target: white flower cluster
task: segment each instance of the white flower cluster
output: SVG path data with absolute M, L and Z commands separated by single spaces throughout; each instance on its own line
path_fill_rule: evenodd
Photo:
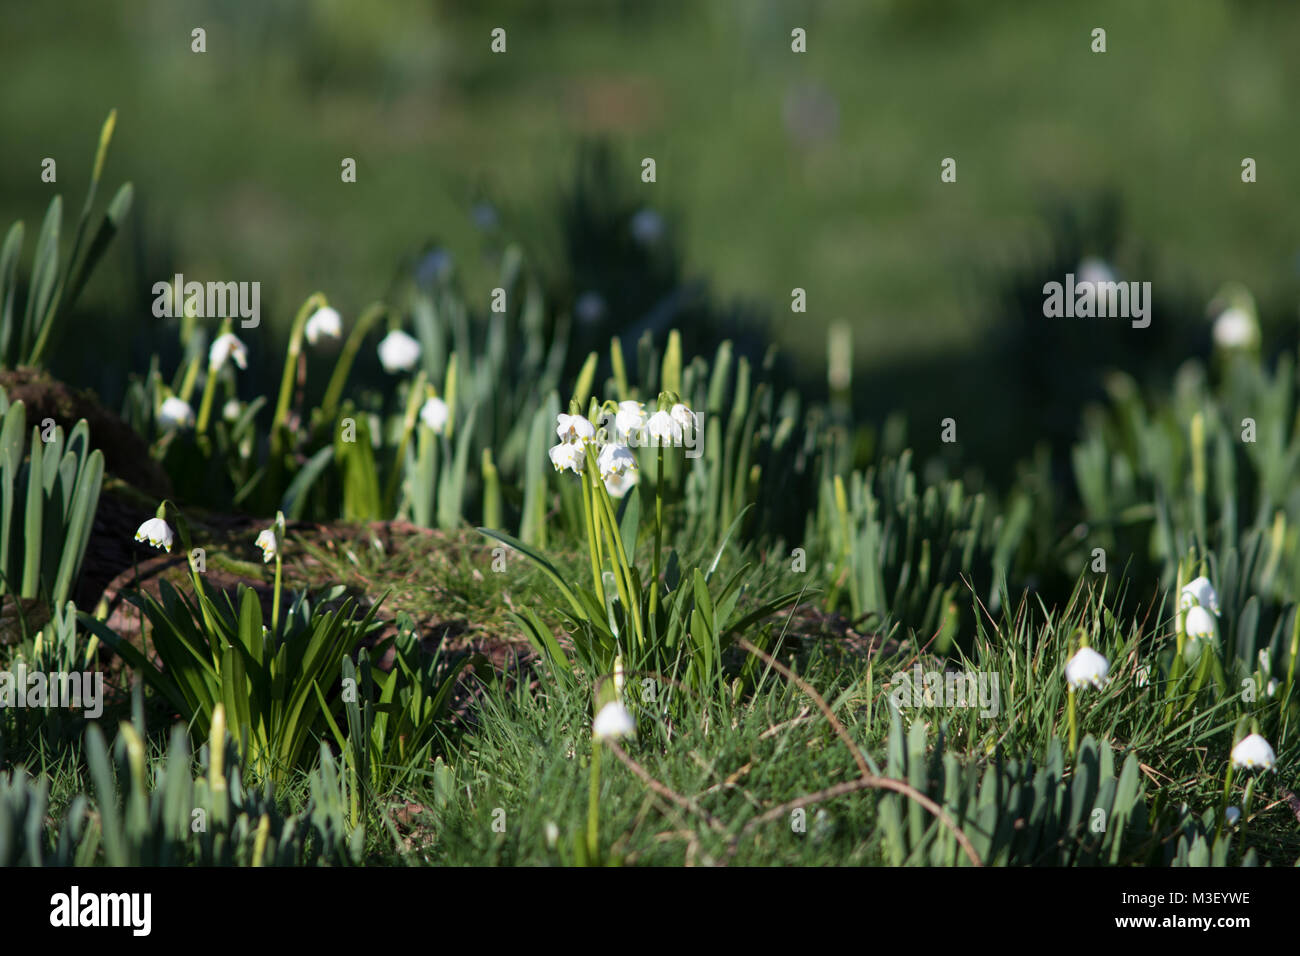
M 1181 610 L 1185 612 L 1184 627 L 1187 637 L 1192 640 L 1213 640 L 1217 634 L 1217 620 L 1220 610 L 1216 591 L 1207 577 L 1201 576 L 1186 585 L 1180 593 L 1179 604 Z
M 643 403 L 635 401 L 620 402 L 613 416 L 614 439 L 601 445 L 596 457 L 596 465 L 600 477 L 610 495 L 621 499 L 639 479 L 638 461 L 630 448 L 653 443 L 657 445 L 682 444 L 684 429 L 696 428 L 696 417 L 686 405 L 677 402 L 668 411 L 660 410 L 647 417 Z M 598 443 L 597 430 L 590 420 L 582 415 L 561 414 L 557 416 L 556 433 L 560 442 L 549 450 L 549 457 L 556 470 L 583 474 L 586 462 L 586 447 Z

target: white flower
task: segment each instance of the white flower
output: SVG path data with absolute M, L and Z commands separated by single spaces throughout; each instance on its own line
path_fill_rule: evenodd
M 1277 679 L 1270 679 L 1266 686 L 1266 692 L 1269 697 L 1274 697 L 1279 686 L 1279 683 Z
M 422 352 L 419 343 L 411 336 L 400 330 L 393 330 L 381 341 L 378 347 L 379 358 L 386 372 L 392 374 L 412 371 Z
M 1198 605 L 1209 610 L 1217 615 L 1219 611 L 1217 593 L 1207 577 L 1200 576 L 1184 586 L 1180 595 L 1180 607 L 1185 610 Z
M 668 412 L 660 410 L 654 413 L 648 420 L 646 427 L 653 444 L 672 445 L 681 445 L 683 437 L 683 428 Z
M 210 368 L 214 372 L 220 371 L 225 365 L 227 361 L 233 359 L 235 365 L 242 370 L 247 368 L 247 352 L 243 343 L 232 333 L 227 332 L 217 337 L 211 345 L 209 355 Z
M 612 498 L 622 499 L 631 488 L 637 484 L 639 480 L 638 471 L 629 469 L 621 474 L 612 474 L 604 479 L 606 489 Z
M 570 470 L 577 474 L 582 473 L 585 460 L 585 456 L 582 445 L 563 442 L 549 449 L 549 456 L 554 466 L 557 471 Z
M 274 529 L 268 528 L 262 530 L 257 536 L 255 543 L 263 552 L 264 563 L 268 563 L 278 556 L 280 551 L 280 544 L 277 539 Z
M 1271 769 L 1275 766 L 1276 756 L 1272 748 L 1264 737 L 1256 733 L 1251 733 L 1235 745 L 1231 752 L 1231 759 L 1234 767 L 1249 769 Z
M 243 412 L 243 404 L 237 399 L 230 399 L 224 404 L 222 412 L 224 419 L 232 422 L 237 420 Z
M 1254 346 L 1259 340 L 1260 334 L 1257 320 L 1245 309 L 1236 306 L 1223 310 L 1216 319 L 1213 325 L 1212 333 L 1215 344 L 1224 348 L 1242 348 Z
M 669 413 L 672 418 L 684 431 L 688 430 L 692 431 L 698 427 L 697 417 L 685 404 L 677 403 L 672 406 Z
M 304 332 L 309 345 L 315 346 L 323 338 L 340 339 L 342 334 L 341 316 L 336 310 L 328 305 L 317 310 L 306 322 Z
M 626 471 L 637 469 L 637 460 L 626 445 L 608 444 L 601 449 L 597 459 L 597 465 L 602 479 L 608 479 L 612 476 L 622 476 Z
M 445 401 L 437 397 L 429 397 L 423 405 L 420 412 L 420 418 L 433 432 L 443 434 L 449 419 L 449 409 Z
M 584 443 L 593 440 L 595 436 L 595 429 L 591 422 L 581 415 L 558 414 L 556 432 L 561 441 Z
M 559 827 L 553 822 L 547 821 L 544 826 L 544 835 L 547 847 L 553 849 L 555 848 L 559 837 Z
M 1065 672 L 1068 686 L 1072 691 L 1088 684 L 1100 689 L 1108 672 L 1109 662 L 1104 656 L 1089 647 L 1083 647 L 1067 662 Z
M 195 422 L 195 413 L 189 404 L 180 398 L 172 396 L 165 399 L 162 403 L 157 414 L 157 421 L 165 429 L 170 430 L 181 427 L 191 427 Z
M 1230 826 L 1234 826 L 1240 820 L 1241 814 L 1241 809 L 1235 806 L 1229 806 L 1225 812 L 1225 821 Z
M 1188 638 L 1194 640 L 1212 640 L 1216 637 L 1217 628 L 1215 618 L 1201 606 L 1193 606 L 1186 612 L 1185 623 L 1185 630 Z
M 593 721 L 592 730 L 593 736 L 597 739 L 614 739 L 630 736 L 635 733 L 635 722 L 623 704 L 617 701 L 611 701 L 603 706 Z
M 641 402 L 633 401 L 624 401 L 619 404 L 615 419 L 616 432 L 621 440 L 625 440 L 633 432 L 639 432 L 646 425 L 646 418 L 644 406 Z
M 267 563 L 280 556 L 284 540 L 285 520 L 282 512 L 277 512 L 276 517 L 272 525 L 259 533 L 255 541 L 256 546 L 262 548 L 264 561 Z
M 174 535 L 172 529 L 163 519 L 155 517 L 148 520 L 141 524 L 135 535 L 135 540 L 141 542 L 146 541 L 155 548 L 161 547 L 169 553 L 174 541 Z

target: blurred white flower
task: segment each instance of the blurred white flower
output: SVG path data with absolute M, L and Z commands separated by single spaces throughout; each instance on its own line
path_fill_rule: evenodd
M 1180 607 L 1184 610 L 1197 605 L 1207 609 L 1217 615 L 1220 611 L 1216 591 L 1207 577 L 1201 575 L 1184 586 L 1180 595 Z
M 563 442 L 549 449 L 549 456 L 554 466 L 557 471 L 570 470 L 577 474 L 582 473 L 585 460 L 585 455 L 581 444 Z
M 229 399 L 223 406 L 222 414 L 224 419 L 232 422 L 237 420 L 243 412 L 243 404 L 237 399 Z
M 1276 762 L 1276 756 L 1271 746 L 1264 737 L 1256 733 L 1251 733 L 1235 745 L 1231 752 L 1231 759 L 1234 767 L 1248 769 L 1272 769 Z
M 621 702 L 611 701 L 603 706 L 593 721 L 592 730 L 593 736 L 597 739 L 615 739 L 630 736 L 635 733 L 635 723 L 630 714 Z
M 559 836 L 559 827 L 553 822 L 547 821 L 544 826 L 544 835 L 547 847 L 551 849 L 556 847 Z
M 378 346 L 378 354 L 385 371 L 391 374 L 412 371 L 422 352 L 419 343 L 411 336 L 400 330 L 395 330 L 388 333 Z
M 157 414 L 157 421 L 164 429 L 169 430 L 182 427 L 191 427 L 195 422 L 195 415 L 193 410 L 187 402 L 175 396 L 167 397 L 162 403 Z
M 1109 663 L 1105 657 L 1089 647 L 1083 647 L 1067 662 L 1065 670 L 1068 687 L 1073 690 L 1089 684 L 1099 689 L 1108 673 Z
M 628 436 L 634 432 L 639 433 L 646 423 L 646 416 L 643 403 L 635 401 L 624 401 L 619 403 L 618 410 L 615 416 L 615 424 L 616 432 L 620 440 L 626 440 Z
M 649 417 L 646 427 L 653 444 L 670 445 L 681 445 L 683 438 L 683 430 L 681 425 L 673 418 L 669 412 L 660 410 Z
M 247 368 L 247 352 L 243 343 L 232 333 L 227 332 L 220 335 L 214 340 L 210 348 L 209 357 L 210 367 L 213 372 L 218 372 L 223 368 L 228 360 L 233 360 L 236 366 L 242 370 Z
M 174 535 L 172 529 L 163 519 L 155 517 L 148 520 L 141 524 L 135 535 L 135 540 L 141 542 L 147 541 L 150 545 L 156 548 L 161 547 L 169 553 L 174 542 Z
M 696 415 L 685 404 L 677 403 L 672 406 L 669 413 L 674 421 L 685 431 L 692 431 L 698 427 L 698 423 Z
M 597 459 L 597 464 L 601 478 L 607 480 L 612 476 L 622 476 L 625 472 L 637 469 L 637 460 L 626 445 L 608 444 L 601 449 Z
M 632 218 L 630 226 L 633 238 L 640 244 L 648 246 L 657 243 L 663 236 L 665 229 L 664 220 L 658 212 L 650 208 L 642 208 Z
M 1266 686 L 1266 692 L 1269 697 L 1274 697 L 1279 686 L 1279 681 L 1275 678 L 1269 680 Z
M 619 474 L 612 474 L 604 479 L 604 484 L 611 497 L 619 499 L 623 498 L 629 490 L 637 484 L 639 480 L 638 472 L 634 470 L 629 470 Z
M 340 339 L 342 334 L 341 316 L 336 310 L 328 305 L 317 310 L 306 322 L 304 332 L 309 345 L 315 346 L 323 338 Z
M 1223 348 L 1245 348 L 1255 346 L 1260 341 L 1260 331 L 1258 323 L 1254 316 L 1244 308 L 1234 306 L 1226 309 L 1218 315 L 1213 324 L 1212 333 L 1215 344 Z
M 1229 806 L 1225 812 L 1225 821 L 1230 826 L 1234 826 L 1241 819 L 1241 809 L 1235 806 Z
M 1217 625 L 1214 616 L 1204 608 L 1199 606 L 1193 606 L 1186 612 L 1185 621 L 1185 630 L 1189 639 L 1196 640 L 1213 640 L 1217 632 Z
M 445 401 L 437 397 L 429 397 L 423 405 L 420 412 L 420 417 L 423 423 L 436 433 L 443 434 L 449 419 L 449 409 Z
M 595 439 L 595 428 L 588 419 L 581 415 L 558 414 L 556 432 L 558 437 L 564 442 L 572 442 L 585 443 Z

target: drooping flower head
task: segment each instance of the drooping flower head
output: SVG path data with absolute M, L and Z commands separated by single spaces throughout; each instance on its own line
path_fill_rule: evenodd
M 578 474 L 582 473 L 585 462 L 585 457 L 581 444 L 565 442 L 561 442 L 549 450 L 549 456 L 556 471 L 568 470 Z
M 652 444 L 676 446 L 682 444 L 683 434 L 682 426 L 673 418 L 669 412 L 660 410 L 651 415 L 647 422 L 646 429 L 649 434 Z
M 1257 733 L 1250 733 L 1234 746 L 1231 752 L 1231 758 L 1233 766 L 1240 769 L 1258 769 L 1269 770 L 1274 768 L 1276 763 L 1276 756 L 1271 746 L 1263 736 Z
M 446 402 L 439 398 L 434 396 L 428 398 L 423 405 L 420 412 L 421 421 L 437 434 L 442 434 L 445 430 L 450 416 L 450 412 Z
M 595 430 L 593 425 L 585 416 L 564 414 L 557 415 L 556 433 L 562 442 L 575 442 L 581 444 L 595 440 Z
M 1217 633 L 1217 623 L 1215 617 L 1202 606 L 1194 605 L 1186 612 L 1184 625 L 1187 637 L 1193 640 L 1214 640 Z
M 195 414 L 190 404 L 178 397 L 171 396 L 163 400 L 156 417 L 159 424 L 166 430 L 192 427 L 195 422 Z
M 676 403 L 671 408 L 669 413 L 675 422 L 684 430 L 695 430 L 698 426 L 698 421 L 694 412 L 689 409 L 689 407 L 681 403 Z
M 162 548 L 169 553 L 174 542 L 174 534 L 171 528 L 164 519 L 156 517 L 147 520 L 141 524 L 136 533 L 134 540 L 141 542 L 147 541 L 152 547 Z
M 646 415 L 643 403 L 635 401 L 625 401 L 619 403 L 615 418 L 615 426 L 616 434 L 619 440 L 626 442 L 631 435 L 640 433 L 646 424 Z
M 638 466 L 636 458 L 627 446 L 618 444 L 607 444 L 601 450 L 597 458 L 597 465 L 602 479 L 607 480 L 612 476 L 621 476 L 626 472 L 635 470 Z
M 283 546 L 285 525 L 285 520 L 282 512 L 277 512 L 276 519 L 271 526 L 260 531 L 255 541 L 256 546 L 262 549 L 264 563 L 268 563 L 281 555 Z
M 1103 655 L 1088 647 L 1081 647 L 1066 664 L 1065 672 L 1068 686 L 1073 691 L 1087 685 L 1100 688 L 1108 673 L 1110 663 Z
M 631 469 L 618 474 L 612 474 L 604 479 L 606 489 L 612 498 L 621 499 L 639 482 L 639 475 L 637 470 Z
M 593 721 L 592 729 L 593 737 L 597 739 L 616 739 L 630 736 L 635 733 L 635 721 L 622 703 L 618 701 L 611 701 L 603 706 Z
M 391 374 L 412 371 L 422 352 L 419 343 L 411 336 L 400 330 L 393 330 L 387 334 L 378 347 L 378 354 L 385 371 Z
M 239 369 L 243 370 L 247 368 L 247 351 L 245 345 L 233 333 L 227 332 L 218 336 L 213 342 L 210 348 L 209 355 L 210 368 L 214 373 L 220 371 L 225 365 L 227 361 L 232 360 Z
M 1184 610 L 1197 606 L 1204 608 L 1217 615 L 1219 611 L 1217 593 L 1208 578 L 1201 575 L 1184 586 L 1180 594 L 1180 608 Z
M 314 346 L 324 339 L 339 339 L 342 335 L 341 315 L 333 307 L 323 306 L 310 316 L 305 324 L 304 333 L 309 344 Z

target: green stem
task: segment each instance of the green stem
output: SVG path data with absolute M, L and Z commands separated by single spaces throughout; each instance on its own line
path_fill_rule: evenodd
M 323 292 L 315 292 L 306 299 L 297 314 L 291 328 L 278 399 L 271 425 L 270 444 L 270 455 L 272 462 L 277 461 L 283 449 L 289 408 L 293 387 L 294 373 L 298 363 L 306 321 L 315 310 L 328 304 Z
M 652 559 L 652 577 L 650 593 L 650 615 L 653 620 L 657 613 L 660 582 L 660 570 L 663 520 L 662 515 L 664 471 L 664 456 L 662 442 L 657 449 L 657 460 L 655 522 L 655 544 Z
M 213 366 L 209 364 L 199 411 L 196 424 L 196 432 L 200 437 L 205 434 L 210 415 L 218 375 Z
M 1075 757 L 1077 746 L 1077 724 L 1075 692 L 1072 688 L 1068 693 L 1069 744 L 1069 751 L 1071 759 Z
M 335 368 L 332 374 L 321 405 L 325 421 L 333 423 L 350 370 L 361 345 L 371 326 L 387 313 L 387 306 L 382 303 L 374 303 L 361 315 L 342 348 Z
M 280 606 L 282 579 L 282 559 L 277 552 L 275 560 L 275 572 L 272 617 L 272 635 L 278 634 L 278 625 Z
M 588 822 L 587 827 L 587 854 L 589 863 L 595 864 L 599 857 L 599 840 L 598 815 L 600 780 L 600 753 L 601 743 L 599 739 L 593 738 L 593 745 L 590 780 Z
M 605 597 L 602 578 L 600 570 L 600 560 L 595 528 L 590 473 L 586 473 L 580 476 L 583 493 L 584 515 L 593 580 L 594 591 L 603 607 L 605 606 Z
M 634 632 L 639 646 L 644 646 L 644 639 L 639 602 L 634 605 L 630 599 L 633 589 L 629 562 L 618 527 L 611 500 L 606 489 L 602 484 L 594 489 L 594 495 L 598 499 L 605 518 L 606 532 L 610 539 L 610 556 L 616 567 L 616 581 L 619 586 L 622 598 L 632 620 Z

